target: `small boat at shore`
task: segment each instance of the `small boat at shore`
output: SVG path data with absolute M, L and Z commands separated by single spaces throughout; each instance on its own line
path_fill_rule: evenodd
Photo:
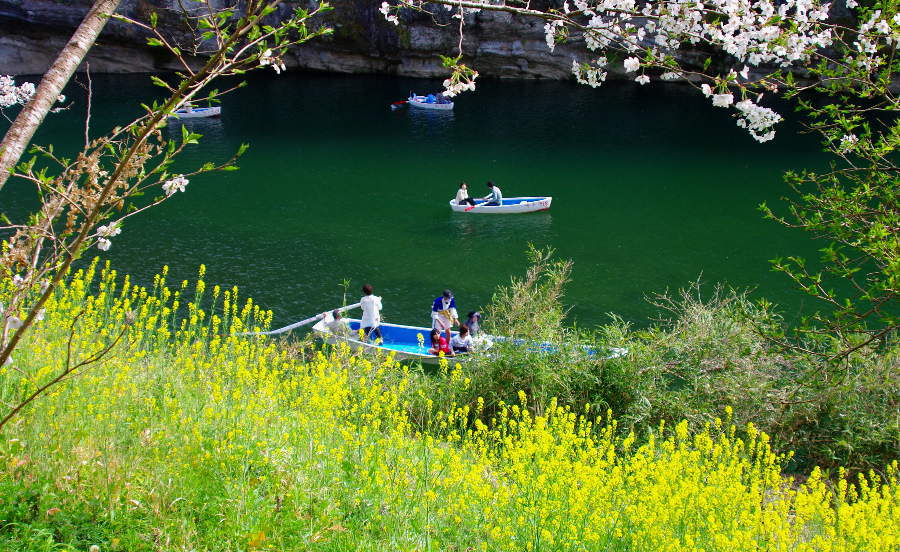
M 217 117 L 221 115 L 221 106 L 212 106 L 208 107 L 196 107 L 189 109 L 183 109 L 177 110 L 168 116 L 168 118 L 181 119 L 198 118 Z
M 501 205 L 486 205 L 485 201 L 476 200 L 476 204 L 474 207 L 467 204 L 458 205 L 454 199 L 449 202 L 451 209 L 455 212 L 461 212 L 477 214 L 502 214 L 525 213 L 544 211 L 549 210 L 552 202 L 552 197 L 548 196 L 540 196 L 536 197 L 518 197 L 504 198 Z
M 452 110 L 454 106 L 454 103 L 440 94 L 436 95 L 430 94 L 426 96 L 411 94 L 407 101 L 407 105 L 414 108 L 431 110 L 444 111 Z
M 326 324 L 327 320 L 323 318 L 312 327 L 313 332 L 326 343 L 334 344 L 345 343 L 353 350 L 374 353 L 374 352 L 393 353 L 396 360 L 403 361 L 419 361 L 426 364 L 438 364 L 441 358 L 429 353 L 430 344 L 429 337 L 431 328 L 384 323 L 380 324 L 383 341 L 378 343 L 361 340 L 359 335 L 360 327 L 360 319 L 343 318 L 348 322 L 350 330 L 349 335 L 338 335 L 330 332 Z M 462 361 L 469 357 L 469 353 L 461 353 L 451 358 L 455 361 Z M 452 335 L 459 333 L 454 331 Z
M 397 361 L 418 361 L 424 364 L 438 364 L 441 358 L 428 352 L 430 347 L 429 336 L 432 328 L 383 323 L 379 326 L 383 340 L 378 343 L 360 340 L 360 319 L 343 318 L 348 322 L 350 332 L 342 336 L 330 332 L 326 323 L 334 319 L 322 317 L 312 328 L 313 332 L 326 343 L 333 344 L 345 343 L 354 351 L 373 353 L 392 354 Z M 475 338 L 476 348 L 475 353 L 458 353 L 453 357 L 447 357 L 454 362 L 464 362 L 480 354 L 492 355 L 488 351 L 496 344 L 507 342 L 513 343 L 517 347 L 523 347 L 532 352 L 543 353 L 558 352 L 557 347 L 544 343 L 527 342 L 523 340 L 510 340 L 505 337 L 483 335 Z M 581 345 L 572 345 L 590 356 L 605 359 L 618 358 L 628 353 L 627 349 L 616 347 L 603 347 L 599 349 Z M 451 335 L 458 335 L 454 330 Z

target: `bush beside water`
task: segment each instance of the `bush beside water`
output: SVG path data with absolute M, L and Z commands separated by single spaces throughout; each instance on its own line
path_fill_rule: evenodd
M 149 290 L 118 281 L 115 272 L 95 265 L 72 276 L 48 304 L 46 315 L 0 375 L 0 399 L 13 403 L 61 368 L 70 349 L 72 360 L 84 358 L 108 342 L 134 310 L 138 320 L 112 354 L 39 400 L 6 427 L 0 441 L 0 548 L 14 550 L 85 550 L 96 543 L 103 550 L 689 550 L 895 550 L 900 544 L 900 492 L 896 462 L 848 479 L 835 471 L 832 484 L 818 468 L 807 471 L 802 482 L 781 475 L 789 458 L 773 452 L 769 436 L 743 419 L 784 420 L 765 410 L 751 415 L 757 397 L 769 397 L 789 369 L 771 372 L 769 367 L 791 362 L 772 353 L 728 314 L 737 301 L 700 303 L 713 319 L 695 310 L 663 328 L 634 334 L 619 322 L 599 331 L 632 350 L 628 357 L 605 361 L 568 351 L 521 359 L 528 362 L 573 361 L 529 369 L 507 364 L 472 366 L 446 365 L 429 377 L 384 358 L 360 358 L 343 348 L 313 350 L 301 355 L 271 339 L 227 337 L 232 332 L 266 326 L 272 317 L 249 300 L 239 305 L 236 290 L 212 289 L 212 310 L 201 309 L 205 285 L 167 287 L 163 274 Z M 886 420 L 870 439 L 884 448 L 883 458 L 892 455 L 891 430 Z M 870 423 L 862 419 L 825 426 L 853 431 Z M 872 367 L 872 381 L 858 381 L 864 390 L 883 384 L 878 369 Z M 490 388 L 491 378 L 505 371 L 510 376 Z M 515 388 L 525 379 L 531 396 Z M 671 427 L 658 419 L 685 420 Z M 878 407 L 878 395 L 863 399 Z M 478 401 L 482 389 L 493 398 Z

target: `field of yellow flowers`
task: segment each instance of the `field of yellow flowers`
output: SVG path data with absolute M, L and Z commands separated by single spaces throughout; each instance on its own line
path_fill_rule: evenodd
M 66 367 L 103 347 L 124 328 L 129 310 L 138 316 L 111 354 L 57 387 L 11 421 L 0 435 L 0 550 L 162 550 L 580 551 L 697 550 L 896 551 L 900 546 L 900 487 L 896 464 L 877 474 L 832 483 L 815 470 L 801 484 L 781 476 L 782 457 L 771 449 L 767 436 L 748 427 L 742 439 L 726 419 L 692 434 L 684 423 L 659 427 L 647 443 L 619 433 L 611 415 L 595 421 L 550 403 L 539 417 L 516 405 L 504 406 L 489 424 L 455 405 L 432 405 L 429 419 L 412 424 L 403 403 L 411 381 L 405 368 L 389 358 L 360 358 L 341 348 L 316 350 L 303 356 L 269 338 L 233 336 L 235 332 L 267 326 L 272 316 L 249 300 L 239 300 L 237 290 L 205 289 L 202 267 L 198 283 L 167 284 L 165 270 L 147 290 L 96 263 L 72 276 L 47 305 L 46 315 L 0 373 L 0 398 L 7 407 Z M 464 368 L 447 365 L 438 376 L 466 381 Z

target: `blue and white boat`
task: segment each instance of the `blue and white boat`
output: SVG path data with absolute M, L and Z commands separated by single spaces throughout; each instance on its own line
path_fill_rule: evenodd
M 170 118 L 180 119 L 199 118 L 217 117 L 221 115 L 221 106 L 212 106 L 208 107 L 193 107 L 189 110 L 185 108 L 177 110 L 168 116 Z
M 442 95 L 429 94 L 426 96 L 417 95 L 414 93 L 409 96 L 407 101 L 409 106 L 411 107 L 423 109 L 443 111 L 448 111 L 453 109 L 454 103 Z
M 419 361 L 425 364 L 438 364 L 441 358 L 427 352 L 431 348 L 429 336 L 432 328 L 383 323 L 379 326 L 383 338 L 382 342 L 360 340 L 360 319 L 343 318 L 349 323 L 350 332 L 345 335 L 337 335 L 330 332 L 326 324 L 328 320 L 322 318 L 312 328 L 313 332 L 326 343 L 334 344 L 345 343 L 353 350 L 372 353 L 393 354 L 395 359 L 401 361 Z M 495 342 L 504 342 L 509 338 L 492 336 L 476 337 L 476 353 L 461 353 L 449 359 L 455 362 L 463 362 L 471 358 L 473 354 L 479 354 L 491 349 Z M 599 355 L 604 359 L 618 358 L 627 354 L 627 349 L 616 347 L 606 347 L 599 349 L 575 345 L 590 356 Z M 554 346 L 544 343 L 527 343 L 522 340 L 514 340 L 513 344 L 522 346 L 533 352 L 553 352 L 557 350 Z M 450 335 L 458 335 L 455 331 Z
M 534 197 L 511 197 L 502 199 L 502 205 L 486 205 L 486 201 L 477 200 L 474 207 L 467 204 L 457 204 L 455 199 L 449 201 L 451 209 L 455 212 L 463 212 L 473 214 L 507 214 L 536 212 L 549 210 L 552 202 L 552 197 L 548 196 L 538 196 Z
M 366 352 L 394 353 L 396 360 L 407 361 L 418 361 L 428 364 L 437 364 L 441 358 L 427 352 L 431 348 L 430 339 L 431 328 L 384 323 L 379 326 L 383 340 L 376 344 L 375 340 L 367 341 L 360 340 L 360 319 L 344 318 L 348 323 L 351 331 L 348 335 L 338 335 L 331 333 L 326 325 L 327 320 L 324 318 L 313 326 L 312 331 L 324 341 L 331 344 L 346 343 L 351 349 Z M 463 353 L 451 358 L 456 361 L 465 360 L 470 354 Z M 454 330 L 451 335 L 458 335 Z

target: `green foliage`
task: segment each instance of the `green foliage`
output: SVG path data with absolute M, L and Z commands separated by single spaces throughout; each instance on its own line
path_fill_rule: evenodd
M 856 358 L 851 373 L 833 374 L 826 359 L 781 347 L 768 337 L 787 333 L 783 321 L 768 302 L 751 300 L 747 293 L 718 286 L 705 291 L 698 282 L 674 294 L 664 293 L 649 299 L 660 311 L 658 322 L 648 329 L 633 331 L 618 317 L 590 333 L 565 327 L 561 297 L 572 264 L 552 259 L 551 251 L 530 250 L 532 264 L 523 277 L 516 277 L 496 291 L 485 323 L 492 333 L 515 335 L 527 343 L 553 343 L 552 347 L 525 346 L 508 341 L 498 341 L 482 359 L 453 367 L 453 360 L 436 374 L 418 373 L 408 391 L 408 407 L 414 419 L 425 421 L 432 404 L 468 406 L 471 413 L 487 424 L 504 405 L 520 404 L 524 390 L 526 406 L 538 415 L 551 398 L 575 410 L 601 414 L 611 409 L 623 429 L 645 437 L 663 420 L 686 419 L 694 429 L 701 429 L 731 408 L 738 426 L 751 422 L 774 437 L 777 443 L 798 453 L 792 468 L 847 466 L 852 472 L 879 469 L 900 453 L 900 374 L 897 347 L 877 356 Z M 627 348 L 627 356 L 610 355 L 611 347 Z M 526 337 L 540 331 L 540 341 Z M 585 347 L 601 354 L 587 355 Z
M 555 260 L 553 248 L 537 249 L 529 245 L 528 258 L 530 265 L 523 277 L 512 277 L 509 285 L 497 287 L 490 304 L 485 310 L 485 329 L 491 334 L 541 341 L 561 342 L 566 337 L 563 323 L 567 313 L 561 304 L 565 285 L 569 280 L 573 264 L 571 260 Z

